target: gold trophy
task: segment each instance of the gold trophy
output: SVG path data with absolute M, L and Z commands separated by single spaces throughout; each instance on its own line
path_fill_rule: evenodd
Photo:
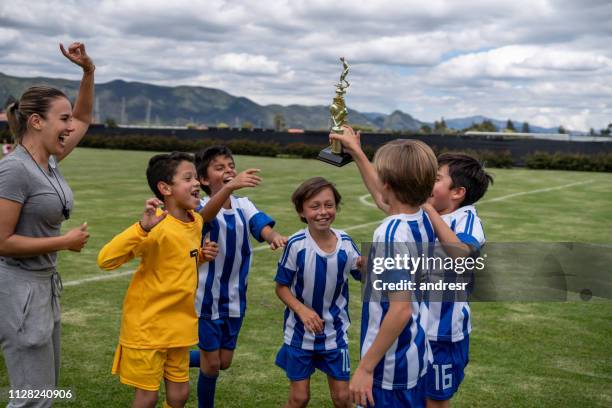
M 351 84 L 345 79 L 349 71 L 349 67 L 344 57 L 339 58 L 343 65 L 343 70 L 340 76 L 340 81 L 336 85 L 336 94 L 330 107 L 332 126 L 331 131 L 339 134 L 343 133 L 342 125 L 346 124 L 348 113 L 344 98 L 345 91 Z M 330 164 L 340 167 L 349 163 L 353 160 L 350 155 L 342 151 L 342 146 L 340 141 L 334 140 L 331 145 L 320 152 L 317 159 Z

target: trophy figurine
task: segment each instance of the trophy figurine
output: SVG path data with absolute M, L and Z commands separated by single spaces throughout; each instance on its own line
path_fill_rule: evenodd
M 346 124 L 346 119 L 348 115 L 348 111 L 345 104 L 344 95 L 350 84 L 346 79 L 349 71 L 349 67 L 344 57 L 339 58 L 343 65 L 343 70 L 340 76 L 340 80 L 336 85 L 336 94 L 330 107 L 330 111 L 332 124 L 331 132 L 342 134 L 343 132 L 342 125 Z M 340 167 L 349 163 L 353 160 L 350 155 L 343 152 L 341 142 L 334 140 L 331 145 L 320 152 L 317 159 L 330 164 Z

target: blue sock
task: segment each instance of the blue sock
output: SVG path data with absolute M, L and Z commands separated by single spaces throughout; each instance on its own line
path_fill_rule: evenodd
M 190 351 L 189 362 L 189 367 L 191 368 L 196 367 L 200 367 L 200 351 L 198 350 L 192 350 Z
M 216 388 L 217 376 L 213 377 L 208 376 L 200 370 L 198 381 L 197 391 L 198 397 L 198 408 L 214 408 L 215 390 Z

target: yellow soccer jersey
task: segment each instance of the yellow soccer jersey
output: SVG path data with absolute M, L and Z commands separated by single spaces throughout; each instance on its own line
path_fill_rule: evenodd
M 198 343 L 197 320 L 194 303 L 198 280 L 197 271 L 198 252 L 201 245 L 201 236 L 203 221 L 199 214 L 191 211 L 194 221 L 185 223 L 169 215 L 151 230 L 148 234 L 136 223 L 115 237 L 101 249 L 97 260 L 99 267 L 108 270 L 113 270 L 135 257 L 141 257 L 140 264 L 131 281 L 124 300 L 120 337 L 120 344 L 127 347 L 143 349 L 185 347 Z

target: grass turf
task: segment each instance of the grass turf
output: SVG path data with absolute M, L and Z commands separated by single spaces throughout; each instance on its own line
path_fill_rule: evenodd
M 612 336 L 612 302 L 608 301 L 553 303 L 473 303 L 473 331 L 466 377 L 452 404 L 456 407 L 612 406 L 612 360 L 609 340 Z M 592 242 L 609 242 L 612 229 L 612 174 L 571 172 L 491 169 L 496 181 L 478 207 L 489 242 L 569 241 Z M 139 219 L 145 199 L 151 196 L 144 174 L 150 153 L 89 149 L 77 149 L 62 165 L 62 170 L 75 193 L 75 210 L 64 228 L 69 229 L 87 220 L 91 236 L 88 245 L 80 254 L 64 252 L 60 256 L 59 269 L 65 282 L 107 274 L 98 270 L 95 261 L 99 249 L 116 234 Z M 56 406 L 103 407 L 129 406 L 134 391 L 109 374 L 119 330 L 122 301 L 130 276 L 113 279 L 66 287 L 62 299 L 62 371 L 60 385 L 74 389 L 77 399 Z M 283 306 L 274 294 L 273 278 L 280 251 L 259 250 L 255 254 L 249 280 L 248 308 L 232 367 L 219 377 L 216 403 L 220 407 L 270 407 L 284 405 L 288 392 L 288 383 L 283 372 L 274 365 L 275 354 L 282 342 Z M 282 159 L 236 156 L 238 169 L 260 167 L 264 182 L 258 188 L 238 192 L 250 197 L 258 207 L 276 219 L 278 232 L 289 235 L 303 227 L 291 205 L 289 197 L 297 185 L 308 177 L 322 175 L 335 182 L 344 198 L 334 226 L 346 230 L 358 242 L 370 240 L 377 221 L 385 216 L 376 209 L 365 205 L 358 198 L 366 193 L 354 164 L 338 169 L 312 160 Z M 350 331 L 352 367 L 358 362 L 360 313 L 359 285 L 353 282 L 350 308 L 353 321 Z M 311 379 L 311 407 L 332 407 L 324 375 L 318 372 Z M 520 192 L 539 190 L 584 181 L 571 187 L 509 197 L 499 201 L 489 201 Z M 198 373 L 193 370 L 189 406 L 196 406 L 195 389 Z M 9 387 L 4 364 L 0 362 L 0 388 Z M 121 270 L 133 270 L 136 265 L 133 261 Z

